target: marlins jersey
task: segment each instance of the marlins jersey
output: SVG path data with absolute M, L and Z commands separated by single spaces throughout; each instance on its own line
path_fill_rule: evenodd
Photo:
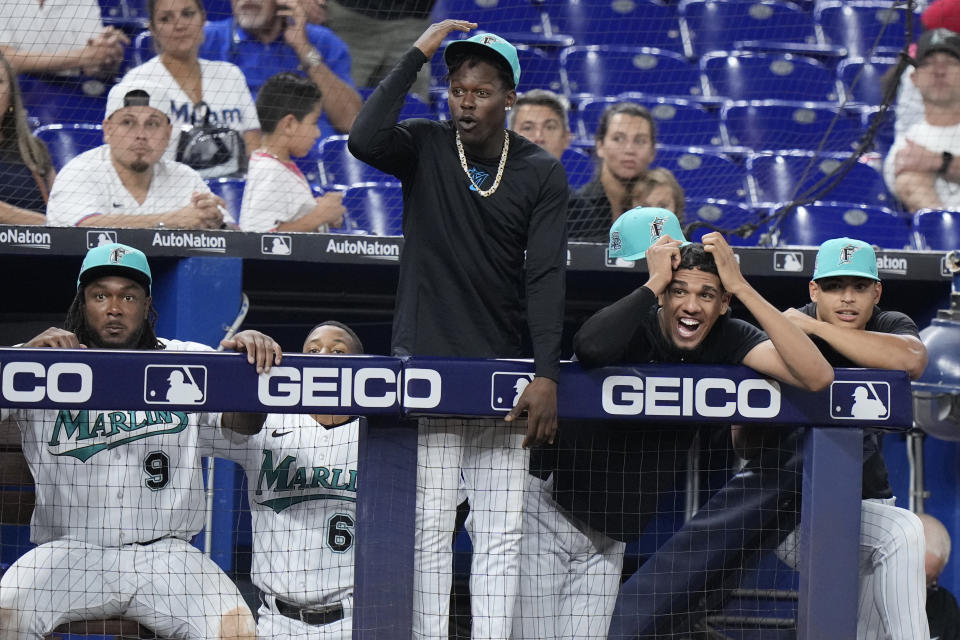
M 307 414 L 270 414 L 259 434 L 246 437 L 226 433 L 216 444 L 217 453 L 242 465 L 246 472 L 254 536 L 252 581 L 264 592 L 286 601 L 303 606 L 334 604 L 353 595 L 359 418 L 336 427 L 325 428 Z
M 17 422 L 22 434 L 22 448 L 36 484 L 36 504 L 31 523 L 31 541 L 37 544 L 67 538 L 107 547 L 148 542 L 167 535 L 188 540 L 202 529 L 204 501 L 200 457 L 209 444 L 219 414 L 164 410 L 161 406 L 155 410 L 110 410 L 36 409 L 4 410 L 0 419 L 10 416 Z M 211 351 L 210 347 L 198 343 L 163 340 L 167 351 Z M 188 378 L 180 386 L 191 384 Z

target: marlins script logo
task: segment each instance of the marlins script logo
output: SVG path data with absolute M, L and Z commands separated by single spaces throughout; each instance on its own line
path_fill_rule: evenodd
M 120 411 L 108 412 L 59 410 L 47 445 L 50 453 L 56 456 L 70 456 L 84 462 L 98 453 L 148 437 L 182 432 L 189 424 L 188 414 L 178 411 Z
M 278 513 L 291 506 L 304 502 L 318 500 L 336 500 L 350 502 L 356 502 L 357 471 L 343 468 L 330 468 L 323 466 L 306 467 L 297 465 L 296 457 L 287 455 L 275 465 L 273 451 L 264 449 L 255 495 L 260 497 L 265 491 L 277 496 L 257 503 L 269 508 Z M 345 492 L 349 495 L 323 492 L 322 490 Z M 321 490 L 317 493 L 303 493 L 309 490 Z

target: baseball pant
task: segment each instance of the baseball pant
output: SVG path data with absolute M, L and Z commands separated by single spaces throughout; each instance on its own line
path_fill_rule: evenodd
M 930 636 L 926 611 L 925 542 L 921 521 L 910 511 L 894 506 L 895 499 L 871 499 L 862 501 L 859 547 L 859 591 L 857 640 L 928 640 Z M 800 538 L 795 530 L 778 548 L 777 554 L 789 566 L 797 568 L 796 550 Z
M 474 549 L 470 580 L 472 623 L 472 639 L 477 640 L 502 640 L 510 636 L 514 608 L 519 589 L 523 497 L 530 451 L 520 447 L 527 427 L 525 420 L 509 424 L 496 420 L 466 420 L 459 418 L 420 420 L 418 445 L 413 636 L 418 639 L 446 640 L 448 636 L 450 595 L 452 580 L 452 540 L 462 471 L 463 487 L 471 504 L 470 533 Z
M 352 614 L 345 609 L 345 617 L 340 620 L 324 625 L 309 625 L 301 621 L 288 617 L 276 612 L 265 604 L 261 604 L 258 612 L 257 637 L 263 639 L 292 640 L 352 640 Z
M 513 640 L 570 639 L 606 639 L 620 583 L 625 543 L 614 540 L 571 517 L 552 497 L 552 477 L 546 481 L 528 474 L 525 496 L 521 558 L 520 598 L 513 625 Z
M 9 616 L 0 620 L 0 639 L 41 639 L 61 623 L 91 619 L 121 617 L 137 621 L 153 630 L 159 637 L 193 639 L 219 638 L 221 630 L 221 617 L 238 609 L 249 619 L 249 632 L 253 633 L 253 617 L 236 587 L 215 563 L 186 541 L 173 538 L 165 538 L 149 545 L 132 544 L 119 547 L 103 547 L 73 540 L 57 540 L 32 549 L 16 561 L 0 580 L 0 606 Z

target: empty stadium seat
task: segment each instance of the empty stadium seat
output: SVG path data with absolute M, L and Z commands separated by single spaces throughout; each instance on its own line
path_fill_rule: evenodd
M 437 116 L 431 106 L 415 94 L 408 94 L 405 98 L 404 104 L 401 108 L 398 118 L 400 120 L 415 118 L 423 118 L 436 120 Z M 356 88 L 364 103 L 376 89 L 371 87 Z
M 154 47 L 154 40 L 151 31 L 142 31 L 133 38 L 133 45 L 132 62 L 134 66 L 138 66 L 154 57 L 157 53 Z
M 397 179 L 384 173 L 357 159 L 350 153 L 347 147 L 347 135 L 326 137 L 319 144 L 319 183 L 325 187 L 340 186 L 349 186 L 362 183 L 377 182 L 389 182 Z
M 896 64 L 898 59 L 890 57 L 878 57 L 867 59 L 857 57 L 844 60 L 837 66 L 837 76 L 844 86 L 848 98 L 851 102 L 868 105 L 880 105 L 883 100 L 883 84 L 882 79 L 887 69 Z
M 699 242 L 705 234 L 715 229 L 727 231 L 724 235 L 731 246 L 756 246 L 758 238 L 766 230 L 767 224 L 759 222 L 767 212 L 756 212 L 743 203 L 709 198 L 688 198 L 686 202 L 684 228 L 699 222 L 707 223 L 713 226 L 697 226 L 684 233 L 689 240 Z M 746 236 L 730 233 L 750 224 L 758 225 L 758 229 L 742 229 Z
M 52 124 L 39 127 L 34 131 L 34 135 L 44 142 L 49 150 L 54 167 L 58 171 L 70 160 L 81 153 L 104 144 L 101 124 Z
M 825 43 L 843 46 L 851 57 L 868 57 L 876 55 L 895 54 L 904 48 L 906 37 L 906 11 L 903 5 L 894 7 L 888 0 L 844 0 L 820 2 L 814 14 L 821 41 Z M 921 33 L 922 27 L 919 14 L 916 14 L 914 20 L 914 39 Z
M 678 182 L 684 189 L 687 198 L 714 198 L 722 200 L 745 201 L 747 197 L 744 170 L 729 157 L 719 152 L 693 147 L 677 147 L 658 145 L 656 156 L 651 166 L 667 168 L 672 171 Z
M 562 46 L 572 43 L 572 38 L 565 36 L 554 37 L 550 27 L 549 18 L 541 9 L 541 4 L 525 0 L 438 0 L 433 10 L 432 14 L 437 21 L 447 18 L 467 19 L 477 23 L 481 30 L 498 34 L 514 44 L 522 43 L 526 44 Z M 463 34 L 468 37 L 474 34 Z
M 633 102 L 644 106 L 649 109 L 656 125 L 656 135 L 658 144 L 686 146 L 718 146 L 722 143 L 717 115 L 700 103 L 679 98 L 657 97 L 636 93 L 626 93 L 614 98 L 587 99 L 579 103 L 575 133 L 585 140 L 592 140 L 603 111 L 608 105 L 623 101 Z
M 787 54 L 714 52 L 701 57 L 700 67 L 705 77 L 704 94 L 709 97 L 718 97 L 733 100 L 784 100 L 826 102 L 842 102 L 843 96 L 842 86 L 831 71 L 823 64 L 809 57 Z
M 914 247 L 918 249 L 942 251 L 948 251 L 960 249 L 960 211 L 945 211 L 924 209 L 917 212 L 913 217 Z
M 784 215 L 779 224 L 779 246 L 817 246 L 827 240 L 838 237 L 851 237 L 888 249 L 902 249 L 911 244 L 910 232 L 907 220 L 884 208 L 844 203 L 803 205 Z
M 554 32 L 572 35 L 577 45 L 641 45 L 680 53 L 684 53 L 679 22 L 675 8 L 652 0 L 635 0 L 628 2 L 617 0 L 560 0 L 545 4 Z
M 207 184 L 211 191 L 225 200 L 227 208 L 235 221 L 239 222 L 245 184 L 245 179 L 241 178 L 219 178 L 206 180 Z
M 896 115 L 895 110 L 891 107 L 886 112 L 881 123 L 878 127 L 875 136 L 872 150 L 884 157 L 894 141 L 895 137 Z M 859 111 L 863 129 L 866 132 L 868 128 L 872 126 L 874 122 L 879 116 L 879 109 L 875 107 L 860 107 Z
M 584 185 L 591 180 L 594 172 L 594 166 L 593 162 L 588 154 L 573 148 L 569 148 L 564 151 L 561 161 L 564 167 L 567 177 L 568 184 L 573 188 L 576 189 Z
M 107 95 L 111 85 L 98 79 L 63 76 L 48 76 L 43 79 L 27 75 L 19 75 L 22 100 L 27 113 L 44 124 L 65 123 L 81 123 L 100 124 L 104 119 Z
M 560 55 L 560 63 L 564 92 L 571 96 L 585 94 L 589 96 L 616 95 L 626 91 L 635 91 L 642 88 L 645 93 L 662 96 L 699 97 L 702 91 L 700 76 L 696 67 L 679 54 L 654 48 L 592 45 L 565 48 Z
M 821 183 L 816 200 L 823 202 L 846 202 L 893 209 L 897 207 L 895 199 L 888 191 L 880 173 L 865 163 L 856 162 L 845 176 L 829 191 L 825 193 L 826 183 L 821 181 L 842 163 L 844 156 L 840 154 L 815 156 L 811 153 L 793 152 L 752 154 L 747 159 L 747 170 L 751 203 L 755 206 L 771 205 L 787 203 L 804 194 L 815 184 Z
M 142 28 L 147 25 L 148 17 L 147 4 L 145 0 L 99 0 L 101 11 L 101 19 L 105 25 L 111 25 L 126 30 Z
M 810 15 L 792 2 L 750 1 L 683 0 L 679 7 L 687 55 L 693 59 L 709 52 L 743 50 L 743 43 L 750 42 L 752 47 L 763 48 L 765 43 L 779 51 L 790 44 L 812 46 L 818 43 L 815 27 Z
M 770 150 L 793 149 L 849 152 L 855 149 L 862 134 L 862 124 L 857 114 L 850 114 L 830 104 L 804 103 L 780 101 L 727 102 L 721 110 L 720 120 L 725 145 L 742 146 L 757 150 Z
M 402 190 L 399 184 L 395 183 L 369 183 L 352 186 L 344 192 L 343 204 L 347 211 L 351 224 L 356 230 L 365 231 L 372 235 L 389 236 L 402 236 L 402 215 L 403 209 Z

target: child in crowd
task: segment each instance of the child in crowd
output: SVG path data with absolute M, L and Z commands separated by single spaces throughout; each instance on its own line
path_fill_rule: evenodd
M 650 207 L 667 209 L 676 215 L 682 225 L 684 221 L 685 201 L 685 193 L 670 170 L 665 168 L 655 168 L 647 171 L 640 184 L 636 186 L 632 201 L 633 207 Z
M 310 80 L 295 73 L 283 72 L 270 77 L 258 93 L 256 104 L 262 132 L 261 147 L 251 155 L 239 224 L 242 230 L 259 232 L 276 231 L 328 231 L 330 226 L 339 227 L 345 210 L 342 204 L 342 193 L 333 192 L 314 198 L 312 188 L 295 163 L 291 161 L 291 156 L 301 157 L 307 154 L 320 135 L 317 123 L 322 108 L 320 91 Z

